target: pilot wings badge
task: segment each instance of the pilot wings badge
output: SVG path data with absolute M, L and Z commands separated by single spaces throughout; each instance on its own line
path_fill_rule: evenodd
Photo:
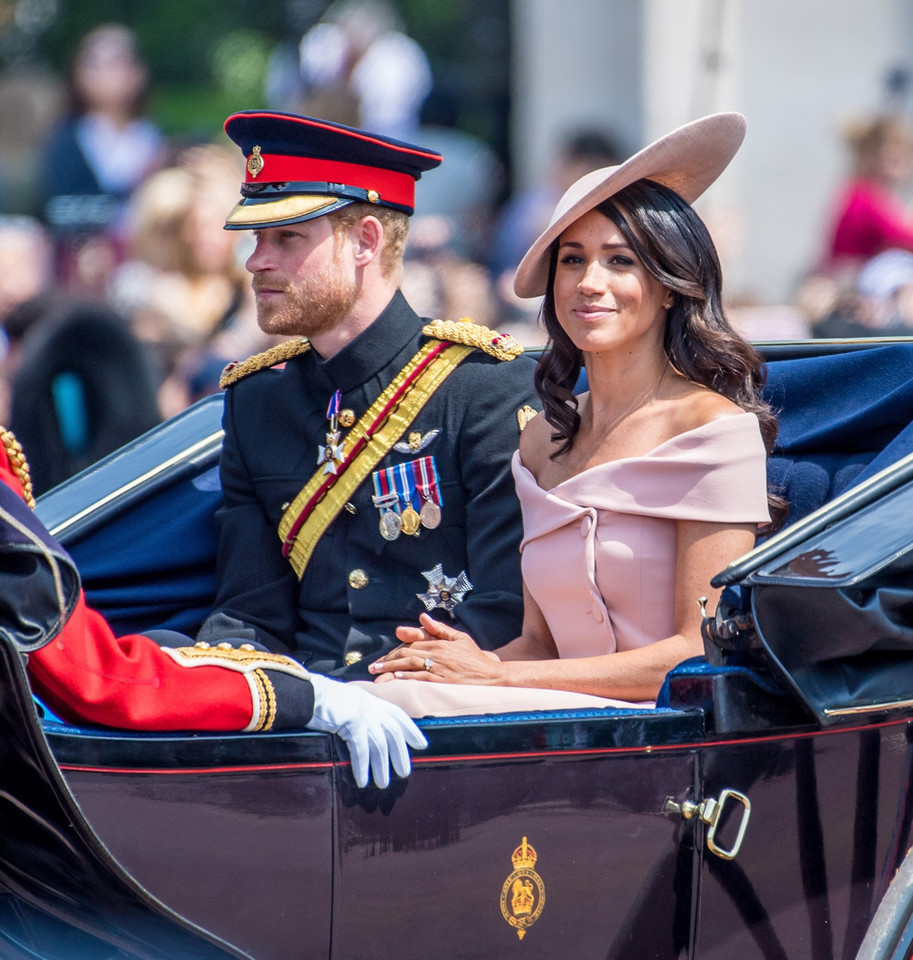
M 398 442 L 394 445 L 394 449 L 400 453 L 409 454 L 415 454 L 425 449 L 439 434 L 441 429 L 434 429 L 422 435 L 419 431 L 409 432 L 407 440 Z
M 523 837 L 521 845 L 514 851 L 511 858 L 515 869 L 505 881 L 502 887 L 500 901 L 501 911 L 504 918 L 516 930 L 519 939 L 523 939 L 529 927 L 533 925 L 541 914 L 545 904 L 545 884 L 534 868 L 537 860 L 537 854 L 534 848 L 528 844 L 527 838 Z

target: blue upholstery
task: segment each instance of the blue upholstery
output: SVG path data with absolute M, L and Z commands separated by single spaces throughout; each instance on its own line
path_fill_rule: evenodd
M 193 635 L 209 611 L 215 591 L 216 532 L 214 514 L 222 502 L 216 467 L 200 477 L 169 486 L 125 515 L 99 527 L 90 536 L 67 548 L 79 568 L 89 603 L 105 615 L 118 635 L 123 635 L 154 627 L 172 629 Z
M 913 451 L 913 344 L 903 343 L 829 356 L 777 361 L 768 364 L 767 398 L 780 418 L 780 431 L 776 449 L 769 462 L 768 475 L 770 485 L 790 502 L 789 522 L 798 519 Z

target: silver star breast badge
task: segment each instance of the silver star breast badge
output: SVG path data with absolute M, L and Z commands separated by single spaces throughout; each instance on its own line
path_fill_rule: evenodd
M 474 589 L 464 570 L 455 577 L 447 577 L 443 572 L 442 564 L 437 564 L 431 571 L 422 571 L 422 575 L 428 582 L 429 589 L 424 593 L 417 594 L 428 612 L 436 608 L 444 608 L 453 618 L 453 609 L 456 604 L 463 601 L 465 594 Z

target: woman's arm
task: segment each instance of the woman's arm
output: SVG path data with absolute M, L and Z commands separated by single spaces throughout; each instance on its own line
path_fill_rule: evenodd
M 451 682 L 502 685 L 498 668 L 502 660 L 548 661 L 557 658 L 558 653 L 544 617 L 524 585 L 524 617 L 521 635 L 493 652 L 481 650 L 471 636 L 425 614 L 420 615 L 420 627 L 400 626 L 395 633 L 403 645 L 367 667 L 378 682 L 403 677 Z M 434 662 L 434 674 L 425 668 L 426 657 Z
M 755 524 L 727 525 L 708 522 L 678 521 L 677 528 L 676 577 L 674 604 L 674 633 L 645 647 L 595 657 L 557 659 L 557 652 L 540 609 L 527 594 L 525 598 L 530 605 L 529 616 L 524 616 L 524 634 L 497 651 L 499 660 L 494 662 L 475 646 L 471 638 L 429 618 L 423 619 L 423 629 L 400 628 L 397 636 L 411 647 L 400 648 L 372 666 L 372 673 L 435 682 L 469 683 L 558 689 L 636 702 L 655 699 L 668 671 L 683 660 L 702 653 L 700 597 L 706 597 L 711 604 L 720 593 L 710 588 L 710 580 L 735 558 L 752 547 L 756 531 Z M 425 670 L 425 658 L 432 660 L 432 670 Z M 538 651 L 552 651 L 541 657 Z

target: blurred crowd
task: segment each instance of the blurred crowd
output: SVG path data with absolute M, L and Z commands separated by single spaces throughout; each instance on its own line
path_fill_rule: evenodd
M 104 23 L 80 39 L 65 77 L 9 70 L 0 80 L 0 420 L 14 430 L 28 453 L 38 494 L 217 388 L 223 365 L 269 347 L 272 342 L 258 329 L 245 262 L 252 246 L 249 234 L 221 229 L 244 177 L 243 159 L 221 134 L 209 142 L 184 142 L 165 135 L 147 110 L 154 79 L 129 27 Z M 618 162 L 632 152 L 599 124 L 570 131 L 553 148 L 550 168 L 540 184 L 511 193 L 503 163 L 487 143 L 459 128 L 457 103 L 436 88 L 429 60 L 384 0 L 337 0 L 319 22 L 292 44 L 279 44 L 268 63 L 261 104 L 237 104 L 306 113 L 422 144 L 442 152 L 446 162 L 419 183 L 407 254 L 403 291 L 420 315 L 449 318 L 470 317 L 532 346 L 544 342 L 535 302 L 517 300 L 512 291 L 513 270 L 567 186 L 587 171 Z M 897 117 L 876 117 L 847 132 L 854 168 L 835 206 L 826 248 L 803 282 L 796 303 L 816 336 L 908 331 L 913 323 L 913 221 L 907 215 L 903 193 L 913 176 L 913 136 Z
M 795 300 L 817 337 L 913 336 L 913 217 L 909 204 L 909 193 L 913 180 L 913 130 L 904 116 L 888 112 L 861 118 L 847 125 L 843 132 L 848 169 L 827 220 L 819 257 L 803 280 Z
M 245 262 L 253 244 L 248 233 L 221 229 L 244 177 L 243 157 L 221 133 L 208 142 L 186 142 L 168 136 L 153 119 L 147 104 L 155 82 L 133 32 L 125 25 L 106 22 L 79 39 L 65 75 L 9 70 L 0 80 L 0 422 L 11 427 L 25 447 L 39 494 L 217 388 L 223 366 L 273 345 L 259 329 Z M 426 145 L 445 154 L 446 164 L 418 185 L 417 208 L 410 234 L 404 292 L 421 315 L 463 318 L 510 331 L 528 343 L 542 342 L 535 311 L 512 295 L 510 278 L 522 252 L 540 230 L 559 193 L 585 169 L 617 161 L 619 152 L 599 130 L 575 132 L 558 150 L 548 184 L 505 200 L 507 179 L 501 161 L 484 141 L 458 128 L 456 103 L 436 91 L 428 58 L 384 0 L 340 0 L 293 45 L 279 44 L 267 66 L 262 103 L 242 104 L 310 114 Z

